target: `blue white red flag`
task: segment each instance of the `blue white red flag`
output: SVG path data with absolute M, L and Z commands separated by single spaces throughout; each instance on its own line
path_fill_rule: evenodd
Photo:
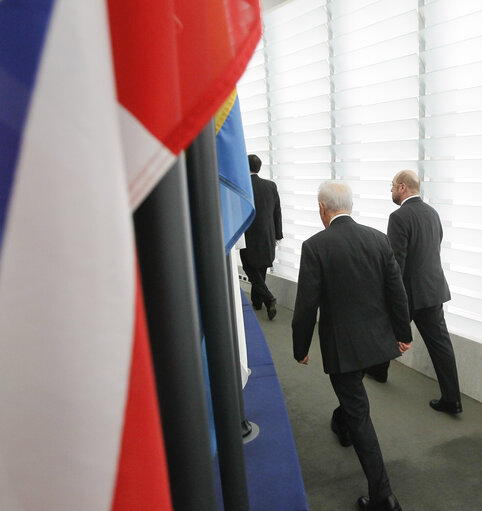
M 51 511 L 171 509 L 161 430 L 140 289 L 136 282 L 135 247 L 114 77 L 106 6 L 100 1 L 4 0 L 0 5 L 0 231 L 2 240 L 0 263 L 0 510 L 45 509 Z
M 240 76 L 260 36 L 259 0 L 211 0 L 205 3 L 181 0 L 2 0 L 0 6 L 0 407 L 0 510 L 47 509 L 51 511 L 135 511 L 172 510 L 160 421 L 135 255 L 132 214 L 178 156 L 215 113 Z

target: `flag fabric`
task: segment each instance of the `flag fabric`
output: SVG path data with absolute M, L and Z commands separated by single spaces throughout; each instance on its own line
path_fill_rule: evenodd
M 0 8 L 0 353 L 0 509 L 18 511 L 27 509 L 113 511 L 156 509 L 171 510 L 162 436 L 135 255 L 132 213 L 217 109 L 238 80 L 260 37 L 259 0 L 213 0 L 204 3 L 181 0 L 117 0 L 76 2 L 65 0 L 2 0 Z M 137 444 L 136 431 L 143 431 L 143 446 Z
M 36 6 L 26 9 L 21 5 L 13 6 L 5 2 L 0 7 L 0 121 L 0 126 L 2 138 L 0 148 L 0 250 L 1 250 L 8 206 L 13 182 L 14 172 L 19 152 L 22 131 L 25 121 L 39 59 L 53 0 L 39 0 Z M 17 44 L 19 39 L 25 42 L 21 45 Z
M 205 2 L 180 0 L 108 0 L 117 88 L 120 108 L 132 207 L 136 208 L 170 166 L 181 150 L 185 149 L 216 112 L 234 88 L 245 68 L 259 40 L 261 32 L 259 0 L 210 0 Z
M 232 273 L 231 282 L 232 292 L 234 299 L 234 304 L 237 335 L 239 356 L 241 375 L 241 383 L 243 389 L 247 383 L 250 372 L 248 365 L 246 335 L 244 325 L 244 318 L 242 302 L 241 289 L 239 281 L 239 275 L 237 262 L 234 250 L 231 250 L 227 259 L 228 261 L 228 271 Z
M 171 509 L 158 413 L 145 332 L 140 290 L 136 285 L 134 240 L 114 81 L 106 8 L 96 0 L 51 2 L 39 0 L 24 1 L 4 0 L 0 5 L 0 120 L 1 202 L 3 240 L 0 259 L 0 510 L 47 509 L 51 511 Z M 150 488 L 141 487 L 143 495 L 132 501 L 132 474 L 144 468 L 150 472 Z M 137 453 L 132 442 L 132 431 L 141 426 L 146 448 Z M 138 400 L 141 384 L 144 401 Z
M 247 382 L 249 374 L 243 316 L 239 283 L 237 265 L 231 253 L 236 243 L 251 223 L 255 215 L 254 199 L 245 142 L 239 102 L 236 89 L 234 90 L 215 115 L 216 143 L 219 177 L 220 195 L 224 240 L 226 254 L 231 254 L 228 260 L 228 269 L 232 274 L 232 290 L 235 301 L 236 322 L 242 385 L 243 389 Z
M 157 509 L 161 511 L 167 511 L 172 509 L 168 488 L 169 484 L 163 442 L 161 434 L 161 426 L 156 394 L 142 292 L 139 271 L 137 271 L 137 283 L 135 329 L 130 375 L 130 382 L 127 399 L 124 425 L 112 511 L 144 511 L 148 509 Z
M 239 103 L 236 90 L 234 90 L 215 115 L 216 129 L 216 143 L 219 173 L 220 193 L 225 249 L 227 255 L 231 250 L 237 241 L 251 223 L 255 215 L 254 200 L 244 136 Z

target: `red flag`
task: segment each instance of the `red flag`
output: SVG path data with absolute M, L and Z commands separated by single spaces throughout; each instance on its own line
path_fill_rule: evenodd
M 174 161 L 177 156 L 195 137 L 214 114 L 234 87 L 253 52 L 261 34 L 260 12 L 258 0 L 211 0 L 207 2 L 189 2 L 185 0 L 108 0 L 108 5 L 114 66 L 126 168 L 132 209 L 137 208 Z M 159 509 L 171 507 L 166 472 L 159 473 L 165 463 L 157 404 L 153 402 L 156 394 L 147 346 L 147 336 L 143 308 L 140 304 L 140 289 L 138 285 L 135 347 L 121 456 L 113 507 L 113 511 Z
M 137 284 L 134 341 L 128 394 L 120 458 L 112 511 L 144 511 L 149 509 L 172 510 L 161 427 L 151 360 L 139 272 L 137 272 Z
M 181 0 L 108 0 L 112 43 L 118 98 L 121 106 L 125 145 L 128 146 L 126 157 L 131 183 L 132 206 L 136 207 L 172 163 L 174 159 L 195 137 L 212 117 L 234 88 L 255 48 L 261 33 L 259 0 L 211 0 L 202 2 Z M 138 143 L 132 144 L 133 138 L 145 147 L 141 155 Z

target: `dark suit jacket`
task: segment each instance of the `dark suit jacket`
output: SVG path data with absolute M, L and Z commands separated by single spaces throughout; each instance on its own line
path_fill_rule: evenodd
M 325 373 L 342 373 L 363 369 L 389 360 L 401 355 L 396 341 L 408 342 L 412 340 L 406 293 L 403 284 L 399 267 L 395 259 L 387 237 L 381 232 L 369 227 L 358 224 L 349 216 L 342 216 L 332 221 L 328 229 L 318 233 L 303 243 L 295 308 L 292 324 L 294 353 L 295 360 L 302 360 L 308 353 L 319 308 L 319 336 Z
M 443 272 L 440 256 L 440 247 L 443 235 L 442 227 L 439 216 L 435 209 L 423 202 L 420 197 L 415 197 L 408 200 L 397 210 L 390 215 L 387 234 L 396 258 L 400 266 L 411 310 L 416 310 L 442 304 L 450 299 L 450 291 Z
M 271 267 L 275 257 L 275 241 L 283 238 L 282 227 L 282 220 L 280 202 L 276 184 L 270 180 L 262 179 L 258 175 L 251 175 L 255 205 L 256 215 L 252 223 L 245 233 L 246 247 L 240 251 L 241 261 L 245 264 L 254 268 L 264 268 Z

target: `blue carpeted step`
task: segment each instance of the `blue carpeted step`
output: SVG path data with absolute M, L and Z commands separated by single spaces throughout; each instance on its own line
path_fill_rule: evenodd
M 252 372 L 244 390 L 244 395 L 246 418 L 257 425 L 260 430 L 258 437 L 245 445 L 245 457 L 250 507 L 250 511 L 307 511 L 308 507 L 298 459 L 287 412 L 283 397 L 269 349 L 258 321 L 244 293 L 242 294 L 248 358 L 248 365 Z

